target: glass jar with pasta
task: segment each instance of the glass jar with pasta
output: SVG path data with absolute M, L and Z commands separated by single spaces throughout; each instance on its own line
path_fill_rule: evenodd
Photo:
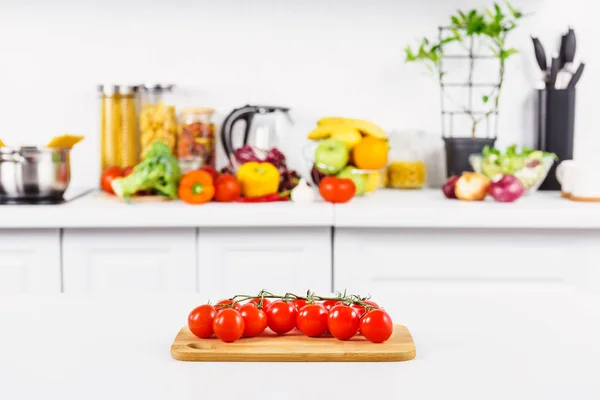
M 427 167 L 425 162 L 424 133 L 420 132 L 407 131 L 405 132 L 392 132 L 389 137 L 390 148 L 389 157 L 389 161 L 386 173 L 387 177 L 386 181 L 389 188 L 400 189 L 419 189 L 425 186 L 427 179 Z
M 148 84 L 139 86 L 140 104 L 139 125 L 140 135 L 141 157 L 142 159 L 154 141 L 162 141 L 168 145 L 174 154 L 176 154 L 177 137 L 177 123 L 176 108 L 174 104 L 173 91 L 175 85 L 151 84 Z
M 179 121 L 180 119 L 178 142 L 178 157 L 180 166 L 183 172 L 200 168 L 207 165 L 215 167 L 215 126 L 211 119 L 215 110 L 211 108 L 187 108 L 180 111 Z
M 101 170 L 111 166 L 125 167 L 132 166 L 139 162 L 139 141 L 137 127 L 136 90 L 136 86 L 120 85 L 101 85 L 97 88 L 100 94 L 101 108 Z

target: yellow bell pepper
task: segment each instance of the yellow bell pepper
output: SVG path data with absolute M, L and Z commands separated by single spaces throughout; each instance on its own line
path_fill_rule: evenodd
M 278 169 L 273 164 L 266 162 L 247 162 L 237 169 L 236 178 L 242 183 L 242 192 L 243 196 L 248 198 L 265 196 L 266 195 L 277 193 L 279 188 L 280 176 Z

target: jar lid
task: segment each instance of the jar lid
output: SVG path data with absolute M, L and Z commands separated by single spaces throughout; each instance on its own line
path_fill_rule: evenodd
M 148 83 L 138 86 L 145 91 L 154 92 L 171 91 L 174 87 L 176 85 L 170 84 Z
M 116 94 L 121 94 L 125 95 L 132 94 L 136 91 L 136 86 L 132 85 L 128 85 L 106 84 L 100 84 L 97 88 L 100 93 L 110 96 Z
M 215 109 L 207 107 L 195 107 L 191 108 L 186 108 L 181 110 L 180 113 L 181 115 L 188 114 L 213 114 L 215 111 Z

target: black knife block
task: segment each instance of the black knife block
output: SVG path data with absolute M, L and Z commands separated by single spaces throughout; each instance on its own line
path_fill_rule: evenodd
M 576 93 L 576 89 L 546 89 L 538 91 L 538 105 L 537 114 L 538 136 L 538 143 L 537 148 L 544 151 L 556 153 L 558 160 L 556 160 L 546 178 L 538 190 L 560 190 L 560 185 L 556 178 L 555 170 L 558 164 L 564 160 L 568 160 L 573 159 L 574 137 L 575 105 Z

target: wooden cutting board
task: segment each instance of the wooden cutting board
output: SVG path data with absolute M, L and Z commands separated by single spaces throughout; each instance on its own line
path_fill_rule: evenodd
M 142 196 L 131 196 L 130 203 L 142 203 L 163 202 L 173 200 L 169 197 L 160 195 L 144 195 Z M 115 202 L 127 203 L 124 199 L 122 199 L 115 195 L 112 195 L 101 191 L 96 193 L 96 197 Z
M 311 338 L 304 336 L 299 330 L 295 330 L 285 335 L 279 336 L 268 329 L 259 337 L 251 338 L 243 338 L 233 343 L 225 343 L 216 338 L 202 339 L 195 337 L 186 326 L 180 330 L 171 347 L 171 354 L 174 359 L 182 361 L 205 361 L 216 362 L 220 361 L 239 362 L 388 362 L 413 360 L 416 356 L 416 349 L 411 335 L 407 328 L 401 325 L 395 325 L 393 334 L 388 341 L 378 344 L 372 343 L 359 335 L 347 341 L 341 341 L 330 336 Z

